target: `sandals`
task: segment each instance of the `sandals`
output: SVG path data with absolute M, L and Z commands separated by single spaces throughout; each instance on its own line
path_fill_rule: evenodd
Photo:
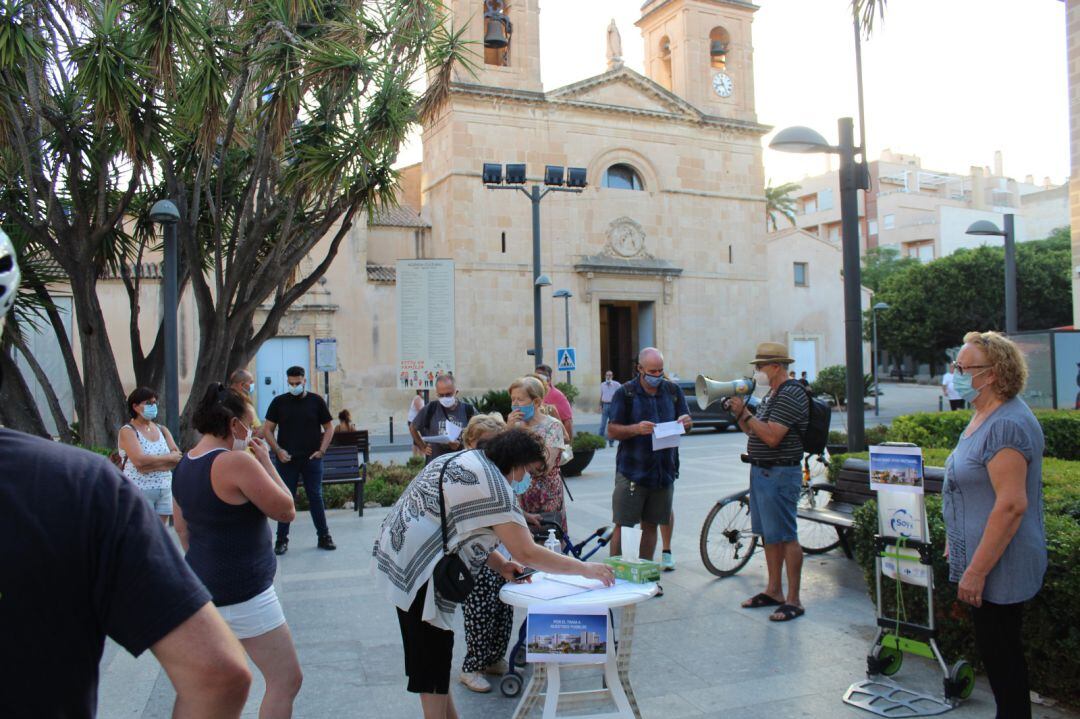
M 742 608 L 758 608 L 776 606 L 781 606 L 782 602 L 777 600 L 770 596 L 764 593 L 759 593 L 742 604 Z
M 770 621 L 779 622 L 785 622 L 801 616 L 806 612 L 802 607 L 784 603 L 769 617 Z

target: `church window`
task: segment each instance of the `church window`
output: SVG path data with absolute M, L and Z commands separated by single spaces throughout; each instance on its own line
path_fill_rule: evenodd
M 725 28 L 718 26 L 710 30 L 709 39 L 709 49 L 711 68 L 718 70 L 725 70 L 727 63 L 727 58 L 731 43 L 730 34 Z
M 808 263 L 802 262 L 794 262 L 794 284 L 798 287 L 808 287 Z
M 510 9 L 510 0 L 482 0 L 484 21 L 483 25 L 484 31 L 484 58 L 485 64 L 506 67 L 510 65 L 511 42 L 513 29 L 509 19 Z
M 640 176 L 634 168 L 627 164 L 620 163 L 612 165 L 608 168 L 604 175 L 603 182 L 603 186 L 607 188 L 618 189 L 635 190 L 640 191 L 645 189 Z

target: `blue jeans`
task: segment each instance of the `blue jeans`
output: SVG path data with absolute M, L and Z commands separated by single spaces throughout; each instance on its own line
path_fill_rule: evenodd
M 786 466 L 767 468 L 752 466 L 750 473 L 750 507 L 752 531 L 761 537 L 765 545 L 797 540 L 797 507 L 802 479 L 802 471 L 800 466 Z
M 610 414 L 611 402 L 601 403 L 601 420 L 599 430 L 599 435 L 610 443 L 606 435 L 606 427 L 610 420 Z
M 322 494 L 321 484 L 323 476 L 323 464 L 322 459 L 301 458 L 294 455 L 293 459 L 288 463 L 281 463 L 275 456 L 274 464 L 283 480 L 295 499 L 299 482 L 302 477 L 306 496 L 308 500 L 312 519 L 319 537 L 327 535 L 328 531 Z M 279 540 L 288 538 L 290 523 L 279 522 L 277 526 L 277 536 Z

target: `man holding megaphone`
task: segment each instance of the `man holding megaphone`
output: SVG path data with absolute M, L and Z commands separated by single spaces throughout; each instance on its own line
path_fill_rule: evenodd
M 796 382 L 788 380 L 788 366 L 794 362 L 783 343 L 765 342 L 758 345 L 755 357 L 751 362 L 755 369 L 755 380 L 758 386 L 767 385 L 770 390 L 754 414 L 749 411 L 743 398 L 735 395 L 728 400 L 728 405 L 739 426 L 748 436 L 746 461 L 751 464 L 750 483 L 750 504 L 752 531 L 763 539 L 769 580 L 765 591 L 743 602 L 743 608 L 778 607 L 770 617 L 771 621 L 788 621 L 804 614 L 799 594 L 803 553 L 797 538 L 796 513 L 802 478 L 800 466 L 803 454 L 801 435 L 806 432 L 811 414 L 806 390 Z M 783 593 L 782 576 L 785 565 L 788 583 L 788 593 Z

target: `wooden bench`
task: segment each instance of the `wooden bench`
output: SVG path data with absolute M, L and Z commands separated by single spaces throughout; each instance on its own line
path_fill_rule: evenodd
M 367 469 L 369 462 L 369 438 L 366 429 L 352 432 L 335 432 L 323 460 L 323 485 L 353 483 L 354 491 L 354 505 L 359 517 L 363 516 L 364 504 L 364 487 L 367 477 Z
M 846 556 L 853 558 L 850 536 L 854 523 L 853 514 L 856 509 L 869 500 L 876 498 L 876 492 L 870 489 L 869 472 L 869 461 L 860 459 L 850 458 L 845 460 L 838 474 L 836 483 L 815 483 L 813 489 L 830 493 L 830 500 L 825 506 L 812 508 L 800 507 L 797 513 L 799 518 L 832 526 L 836 529 L 841 546 Z M 926 466 L 924 470 L 924 490 L 928 493 L 941 493 L 944 476 L 944 469 Z

